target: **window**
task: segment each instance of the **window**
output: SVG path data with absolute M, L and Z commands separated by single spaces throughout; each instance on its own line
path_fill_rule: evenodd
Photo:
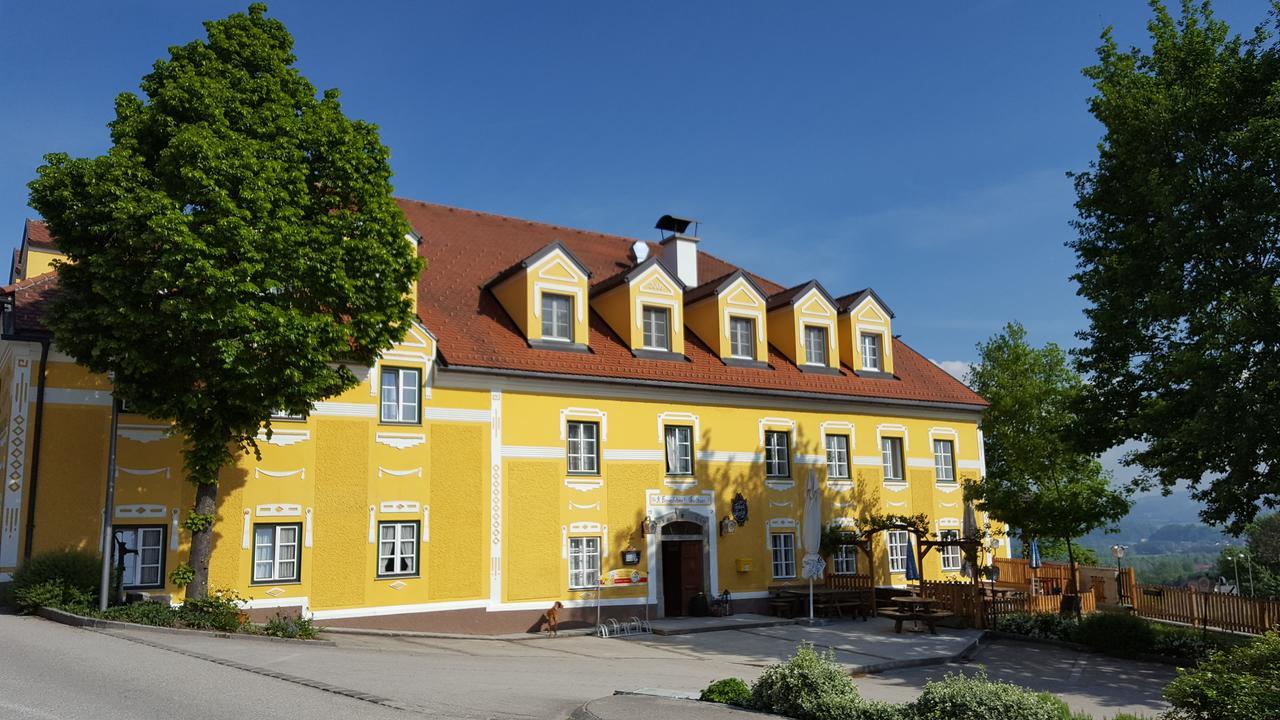
M 941 550 L 941 568 L 943 571 L 958 572 L 961 568 L 961 559 L 962 557 L 961 548 L 957 546 L 944 546 Z M 959 532 L 956 530 L 943 530 L 938 533 L 940 540 L 959 540 Z
M 600 566 L 600 537 L 570 537 L 569 542 L 569 585 L 571 589 L 586 588 L 593 588 L 597 586 Z
M 806 364 L 815 365 L 828 365 L 827 328 L 818 326 L 805 326 L 805 352 Z
M 828 479 L 840 479 L 849 478 L 849 464 L 848 451 L 849 435 L 826 435 L 826 442 Z
M 773 533 L 770 537 L 770 544 L 772 551 L 772 575 L 774 579 L 787 579 L 796 577 L 795 548 L 795 535 L 791 533 Z
M 117 569 L 123 565 L 121 577 L 121 585 L 126 588 L 164 587 L 164 526 L 143 527 L 115 526 L 113 530 L 115 540 L 113 549 Z
M 646 349 L 667 351 L 671 349 L 670 335 L 669 312 L 666 308 L 661 308 L 645 306 L 642 311 L 643 344 Z
M 666 471 L 668 475 L 691 475 L 693 471 L 692 428 L 687 426 L 666 426 L 665 431 L 665 441 Z
M 953 443 L 949 440 L 933 440 L 933 447 L 935 466 L 935 477 L 937 483 L 955 483 L 953 448 Z
M 765 461 L 767 477 L 789 477 L 789 433 L 784 431 L 765 431 Z
M 860 337 L 860 348 L 862 363 L 862 369 L 870 371 L 879 371 L 881 368 L 881 362 L 880 335 L 873 333 L 863 333 Z
M 416 575 L 418 571 L 418 522 L 381 522 L 379 526 L 379 547 L 377 576 L 389 576 Z
M 833 570 L 836 575 L 852 575 L 857 573 L 857 546 L 849 544 L 843 544 L 838 546 L 834 558 L 834 566 Z
M 550 293 L 542 293 L 541 301 L 542 339 L 572 342 L 573 338 L 572 309 L 572 298 L 568 296 Z
M 592 422 L 569 421 L 567 426 L 568 436 L 567 458 L 568 464 L 568 472 L 574 474 L 595 474 L 599 473 L 598 452 L 598 423 Z
M 296 524 L 281 524 L 279 525 L 254 525 L 254 558 L 253 583 L 285 582 L 298 581 L 299 575 L 298 539 L 301 525 Z
M 890 573 L 905 573 L 908 547 L 908 533 L 904 530 L 890 530 L 887 534 L 887 542 Z
M 416 369 L 400 368 L 383 368 L 381 375 L 381 421 L 389 423 L 418 423 L 420 419 L 419 408 L 420 386 L 420 371 Z
M 903 465 L 903 438 L 891 437 L 881 438 L 884 482 L 904 482 Z
M 756 356 L 755 347 L 755 322 L 752 318 L 736 317 L 729 317 L 730 355 L 735 358 L 755 360 Z

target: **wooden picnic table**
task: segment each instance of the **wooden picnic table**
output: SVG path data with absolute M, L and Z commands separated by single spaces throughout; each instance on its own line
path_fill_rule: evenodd
M 890 598 L 896 608 L 882 610 L 881 615 L 895 620 L 895 632 L 901 634 L 903 622 L 909 619 L 915 623 L 924 622 L 931 634 L 937 634 L 935 625 L 935 621 L 953 616 L 953 612 L 934 609 L 943 601 L 934 598 L 911 595 Z
M 866 591 L 820 586 L 814 586 L 812 590 L 815 610 L 834 611 L 837 617 L 844 617 L 844 611 L 849 610 L 858 614 L 866 621 L 870 612 L 869 598 Z M 778 597 L 791 600 L 792 612 L 798 606 L 807 611 L 807 602 L 810 590 L 804 586 L 784 586 L 777 589 Z

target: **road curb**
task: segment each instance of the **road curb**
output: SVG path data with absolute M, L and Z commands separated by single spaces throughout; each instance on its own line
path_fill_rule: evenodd
M 908 668 L 946 664 L 959 661 L 971 660 L 977 654 L 986 638 L 985 632 L 973 640 L 961 650 L 954 654 L 924 658 L 918 658 L 895 660 L 859 666 L 850 672 L 850 676 L 861 676 Z
M 590 628 L 578 628 L 560 631 L 557 636 L 549 636 L 544 633 L 519 633 L 499 635 L 485 635 L 416 631 L 390 630 L 321 626 L 321 631 L 328 634 L 361 636 L 469 640 L 519 642 L 543 639 L 555 639 L 555 637 L 582 637 L 595 635 L 595 630 Z
M 37 615 L 46 620 L 74 627 L 95 630 L 113 630 L 142 631 L 160 634 L 193 636 L 281 643 L 300 643 L 312 646 L 335 647 L 336 643 L 330 640 L 318 639 L 308 640 L 241 633 L 234 633 L 178 628 L 171 628 L 87 617 L 61 610 L 43 607 L 38 609 Z

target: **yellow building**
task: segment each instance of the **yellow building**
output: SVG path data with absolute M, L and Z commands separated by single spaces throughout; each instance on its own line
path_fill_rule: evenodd
M 695 595 L 731 591 L 737 609 L 763 604 L 769 588 L 800 581 L 805 483 L 813 476 L 821 484 L 823 523 L 850 528 L 866 513 L 927 514 L 937 535 L 961 529 L 962 481 L 983 473 L 982 399 L 892 335 L 893 311 L 870 289 L 834 296 L 815 281 L 787 289 L 707 253 L 682 219 L 663 217 L 664 241 L 652 243 L 412 201 L 400 201 L 428 265 L 417 287 L 419 323 L 345 394 L 318 402 L 307 417 L 276 418 L 259 462 L 248 456 L 222 473 L 210 585 L 236 589 L 257 612 L 306 612 L 322 624 L 477 632 L 527 631 L 557 599 L 567 607 L 562 618 L 686 614 Z M 112 399 L 110 385 L 51 346 L 41 313 L 57 287 L 54 245 L 41 223 L 28 223 L 5 298 L 0 361 L 0 420 L 9 450 L 0 537 L 0 580 L 34 551 L 100 547 Z M 189 537 L 179 526 L 195 492 L 183 477 L 179 443 L 166 422 L 129 413 L 119 418 L 117 486 L 111 517 L 130 589 L 181 597 L 167 576 L 186 556 Z M 876 536 L 875 583 L 905 585 L 907 536 L 893 531 Z M 930 579 L 959 574 L 959 553 L 931 553 L 922 571 Z M 849 548 L 829 560 L 828 573 L 866 573 L 866 563 Z

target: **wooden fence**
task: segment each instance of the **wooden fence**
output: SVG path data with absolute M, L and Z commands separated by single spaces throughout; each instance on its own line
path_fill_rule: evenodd
M 1070 567 L 1067 563 L 1046 562 L 1038 569 L 1031 569 L 1026 558 L 995 558 L 995 564 L 1000 570 L 997 585 L 1010 588 L 1026 588 L 1031 595 L 1050 596 L 1066 592 L 1069 588 Z M 1116 568 L 1090 566 L 1077 564 L 1076 586 L 1082 594 L 1092 594 L 1097 605 L 1129 605 L 1133 604 L 1134 571 L 1132 567 L 1122 568 L 1117 585 Z
M 952 612 L 957 617 L 967 619 L 973 627 L 987 627 L 992 616 L 1016 613 L 1060 613 L 1063 595 L 1022 595 L 993 598 L 983 596 L 980 601 L 972 582 L 925 582 L 923 589 L 923 595 L 941 600 L 937 609 Z M 1081 613 L 1086 614 L 1096 612 L 1097 604 L 1093 594 L 1084 592 L 1081 596 Z
M 1148 585 L 1138 585 L 1134 603 L 1137 614 L 1150 619 L 1164 620 L 1213 629 L 1259 635 L 1280 624 L 1280 600 L 1259 599 L 1219 593 L 1201 592 L 1190 589 Z

